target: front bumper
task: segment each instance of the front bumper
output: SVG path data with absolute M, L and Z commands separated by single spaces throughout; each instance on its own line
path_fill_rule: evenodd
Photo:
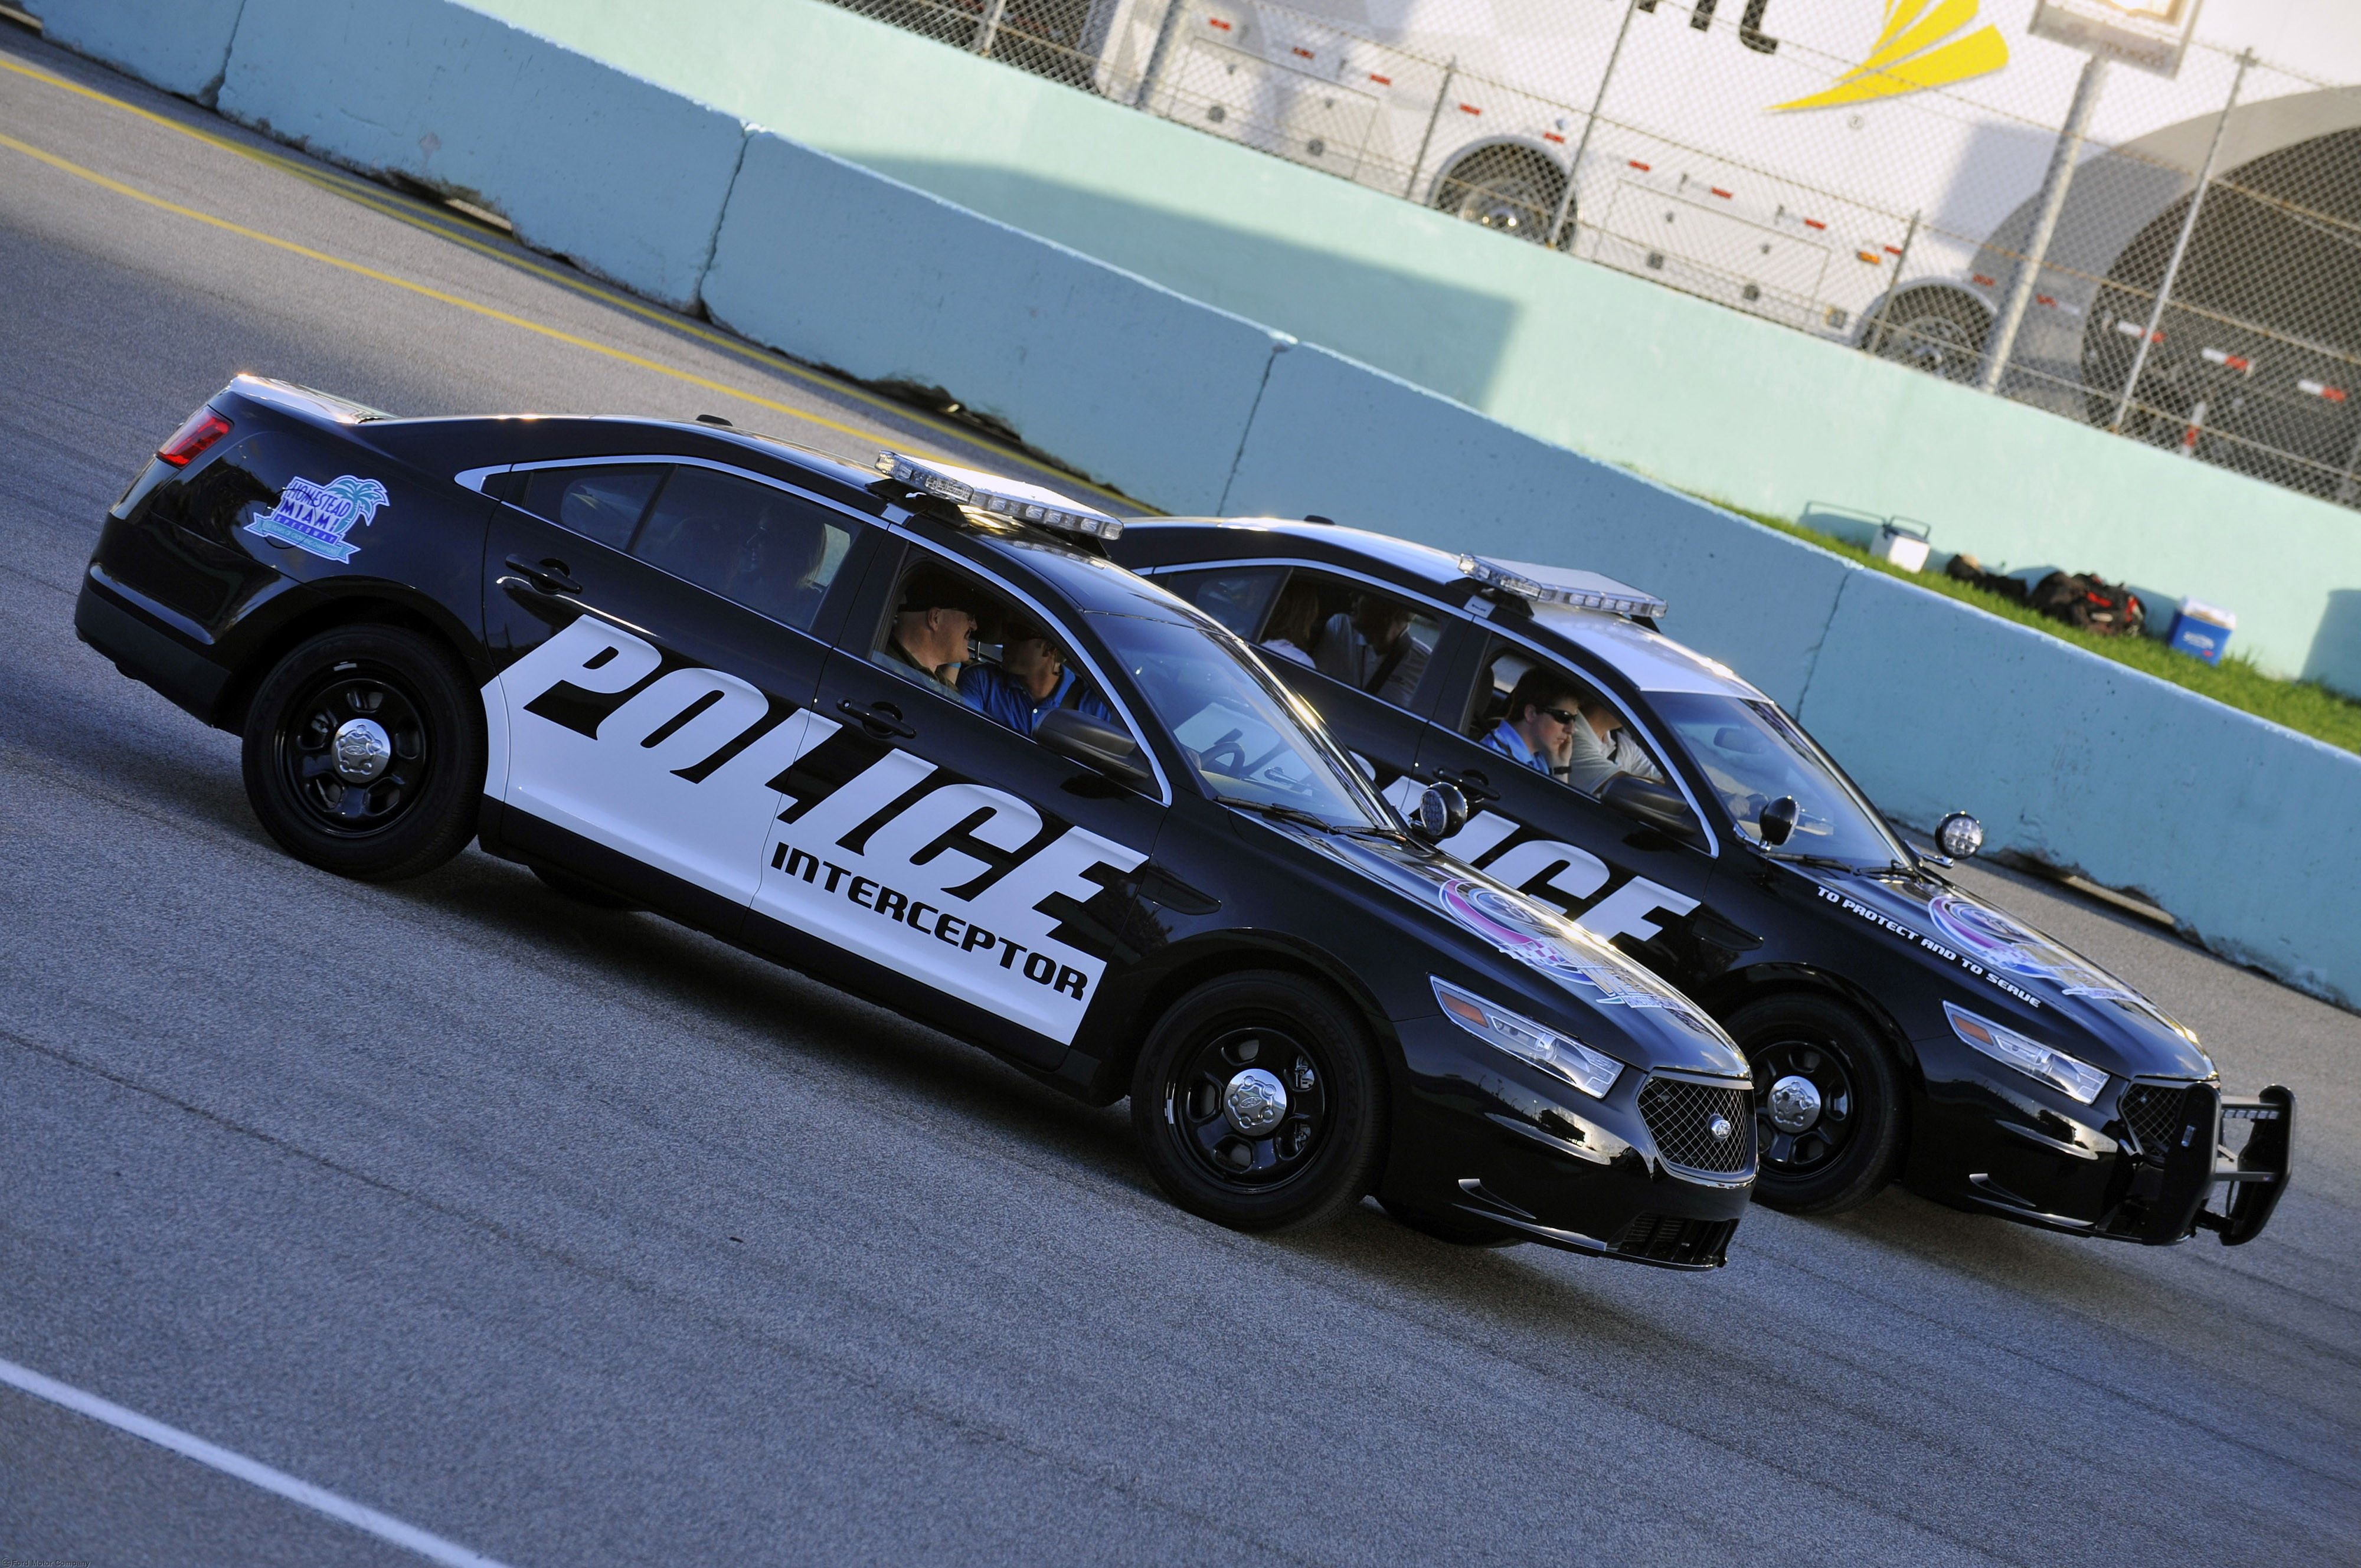
M 2218 1234 L 2225 1245 L 2241 1245 L 2262 1233 L 2290 1179 L 2294 1102 L 2290 1090 L 2276 1085 L 2253 1097 L 2224 1097 L 2213 1082 L 2135 1080 L 2118 1085 L 2092 1107 L 2074 1106 L 2037 1091 L 1995 1092 L 1992 1085 L 1932 1087 L 1918 1121 L 1910 1185 L 1930 1197 L 2051 1230 L 2153 1245 L 2176 1245 L 2203 1229 Z
M 1566 1251 L 1665 1267 L 1697 1270 L 1721 1266 L 1732 1235 L 1752 1198 L 1755 1169 L 1751 1086 L 1626 1069 L 1605 1100 L 1597 1102 L 1438 1018 L 1397 1025 L 1409 1070 L 1395 1102 L 1393 1149 L 1381 1191 L 1389 1204 L 1465 1223 L 1471 1221 Z M 1714 1157 L 1739 1168 L 1707 1172 L 1669 1163 L 1639 1097 L 1653 1080 L 1652 1099 L 1736 1095 L 1731 1137 L 1740 1142 Z M 1672 1139 L 1680 1135 L 1664 1103 L 1653 1103 L 1656 1123 Z

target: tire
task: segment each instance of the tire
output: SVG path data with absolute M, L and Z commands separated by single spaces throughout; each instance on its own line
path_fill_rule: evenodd
M 1207 981 L 1178 1000 L 1155 1025 L 1135 1067 L 1131 1098 L 1135 1131 L 1151 1176 L 1176 1205 L 1220 1224 L 1245 1231 L 1275 1231 L 1313 1224 L 1335 1217 L 1374 1186 L 1384 1145 L 1386 1110 L 1381 1069 L 1361 1022 L 1339 998 L 1310 981 L 1280 972 L 1247 972 Z M 1248 1090 L 1274 1081 L 1284 1092 L 1257 1107 Z M 1277 1116 L 1266 1131 L 1241 1110 Z
M 1835 1214 L 1861 1206 L 1890 1182 L 1903 1152 L 1905 1112 L 1904 1078 L 1891 1050 L 1866 1021 L 1844 1004 L 1818 995 L 1789 994 L 1764 998 L 1736 1010 L 1726 1025 L 1753 1068 L 1758 1140 L 1757 1202 L 1795 1214 Z M 1793 1078 L 1809 1082 L 1817 1111 L 1800 1130 L 1795 1127 L 1803 1108 L 1793 1100 L 1774 1105 L 1773 1088 Z
M 642 907 L 629 899 L 609 892 L 591 883 L 563 871 L 534 864 L 530 867 L 535 876 L 550 890 L 571 901 L 588 907 L 621 911 L 635 910 Z
M 1478 151 L 1453 168 L 1436 184 L 1433 206 L 1467 222 L 1533 243 L 1543 243 L 1565 189 L 1563 176 L 1538 155 L 1519 149 L 1494 147 Z M 1573 225 L 1570 215 L 1566 233 L 1559 237 L 1560 249 L 1569 241 Z
M 1882 317 L 1873 309 L 1863 334 L 1864 345 L 1872 353 L 1955 382 L 1972 382 L 1979 377 L 1992 321 L 1982 303 L 1950 287 L 1907 289 L 1895 295 Z
M 485 773 L 486 743 L 478 699 L 454 654 L 420 632 L 363 624 L 312 637 L 284 656 L 255 690 L 244 730 L 243 773 L 250 804 L 264 828 L 286 852 L 318 868 L 359 881 L 392 881 L 420 875 L 446 862 L 475 836 Z M 340 736 L 356 744 L 340 771 L 336 742 Z M 383 743 L 382 756 L 366 755 L 371 738 Z M 356 726 L 362 719 L 375 726 L 374 737 Z
M 1529 1238 L 1502 1225 L 1489 1224 L 1469 1216 L 1451 1212 L 1413 1209 L 1379 1199 L 1381 1208 L 1397 1223 L 1439 1242 L 1456 1246 L 1498 1249 L 1523 1244 Z

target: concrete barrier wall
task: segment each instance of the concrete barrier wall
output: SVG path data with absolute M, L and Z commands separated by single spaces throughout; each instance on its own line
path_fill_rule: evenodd
M 1982 811 L 1993 843 L 2152 898 L 2215 950 L 2351 1008 L 2361 1006 L 2361 757 L 2258 721 L 2154 678 L 1981 611 L 1938 613 L 1949 602 L 1877 573 L 1857 570 L 1847 576 L 1798 716 L 1888 811 L 1922 826 L 1961 806 Z
M 107 63 L 166 91 L 211 104 L 223 77 L 243 0 L 188 0 L 172 5 L 111 3 L 107 0 L 18 0 L 24 9 L 42 22 L 49 39 Z
M 680 307 L 693 306 L 746 135 L 740 120 L 446 0 L 246 0 L 217 104 L 222 113 L 358 170 L 400 174 L 488 206 L 511 220 L 520 237 L 653 299 Z M 116 11 L 178 9 L 115 2 Z
M 471 0 L 475 5 L 791 137 L 1466 403 L 1521 430 L 1734 505 L 1791 518 L 1816 501 L 1912 516 L 1933 524 L 1937 544 L 2017 567 L 2053 564 L 2228 605 L 2242 617 L 2234 645 L 2278 673 L 2323 679 L 2361 695 L 2361 617 L 2336 614 L 2334 593 L 2361 589 L 2361 515 L 1953 386 L 1604 269 L 1561 258 L 812 0 Z
M 751 138 L 702 291 L 714 321 L 797 357 L 862 379 L 947 388 L 972 411 L 999 419 L 1078 469 L 1180 510 L 1217 507 L 1280 335 L 832 157 L 765 133 Z
M 930 383 L 1009 420 L 1027 439 L 1168 508 L 1328 514 L 1440 544 L 1597 567 L 1666 594 L 1669 632 L 1735 666 L 1803 717 L 1889 810 L 1922 826 L 1960 805 L 1984 815 L 1993 842 L 2155 897 L 2208 945 L 2348 1006 L 2361 1005 L 2361 936 L 2349 889 L 2361 883 L 2361 760 L 1839 558 L 1335 354 L 1181 298 L 1146 280 L 777 137 L 754 136 L 720 222 L 686 247 L 666 227 L 675 169 L 651 160 L 598 163 L 599 144 L 568 146 L 467 97 L 494 68 L 539 94 L 564 85 L 574 100 L 545 109 L 565 130 L 656 125 L 707 159 L 690 171 L 708 180 L 728 142 L 693 104 L 650 104 L 653 89 L 434 0 L 247 0 L 223 89 L 254 122 L 301 137 L 308 126 L 350 161 L 400 170 L 398 139 L 438 124 L 468 139 L 446 162 L 489 171 L 485 193 L 514 214 L 535 211 L 537 179 L 580 190 L 584 164 L 598 164 L 607 203 L 572 212 L 592 255 L 627 256 L 646 246 L 672 258 L 671 287 L 705 288 L 720 318 L 794 353 L 864 375 Z M 373 70 L 335 74 L 339 51 L 367 46 Z M 154 16 L 161 0 L 103 0 Z

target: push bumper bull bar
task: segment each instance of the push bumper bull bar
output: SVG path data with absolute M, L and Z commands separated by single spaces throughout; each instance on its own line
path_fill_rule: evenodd
M 2180 1123 L 2160 1170 L 2150 1168 L 2157 1183 L 2138 1240 L 2152 1245 L 2169 1245 L 2203 1229 L 2217 1233 L 2224 1245 L 2242 1245 L 2262 1233 L 2290 1181 L 2294 1110 L 2292 1091 L 2275 1084 L 2253 1097 L 2225 1097 L 2210 1085 L 2199 1085 L 2185 1096 Z M 2250 1125 L 2244 1146 L 2234 1153 L 2222 1142 L 2225 1125 L 2242 1122 Z M 2219 1212 L 2208 1206 L 2217 1186 L 2227 1190 Z

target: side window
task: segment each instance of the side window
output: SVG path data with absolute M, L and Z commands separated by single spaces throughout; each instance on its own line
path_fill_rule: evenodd
M 627 545 L 666 470 L 663 465 L 614 465 L 537 469 L 508 476 L 507 499 L 522 510 L 598 543 L 623 551 Z
M 1563 665 L 1541 659 L 1514 643 L 1496 637 L 1487 649 L 1466 705 L 1460 729 L 1468 739 L 1593 796 L 1620 773 L 1664 783 L 1664 775 L 1656 757 L 1623 721 L 1621 712 L 1591 684 Z
M 799 630 L 808 630 L 853 540 L 851 525 L 828 509 L 767 485 L 718 471 L 684 465 L 672 469 L 631 547 L 633 554 L 664 571 L 716 592 L 762 615 Z
M 1307 663 L 1322 674 L 1399 707 L 1409 708 L 1442 634 L 1438 618 L 1425 608 L 1367 586 L 1301 569 L 1294 571 L 1279 592 L 1261 638 L 1265 652 Z
M 915 552 L 906 565 L 872 646 L 871 661 L 1029 738 L 1043 715 L 1058 708 L 1074 709 L 1111 725 L 1122 725 L 1058 630 L 983 579 L 932 555 Z
M 1257 641 L 1264 618 L 1286 574 L 1286 568 L 1265 566 L 1160 575 L 1155 579 L 1161 587 L 1190 602 L 1248 642 Z

